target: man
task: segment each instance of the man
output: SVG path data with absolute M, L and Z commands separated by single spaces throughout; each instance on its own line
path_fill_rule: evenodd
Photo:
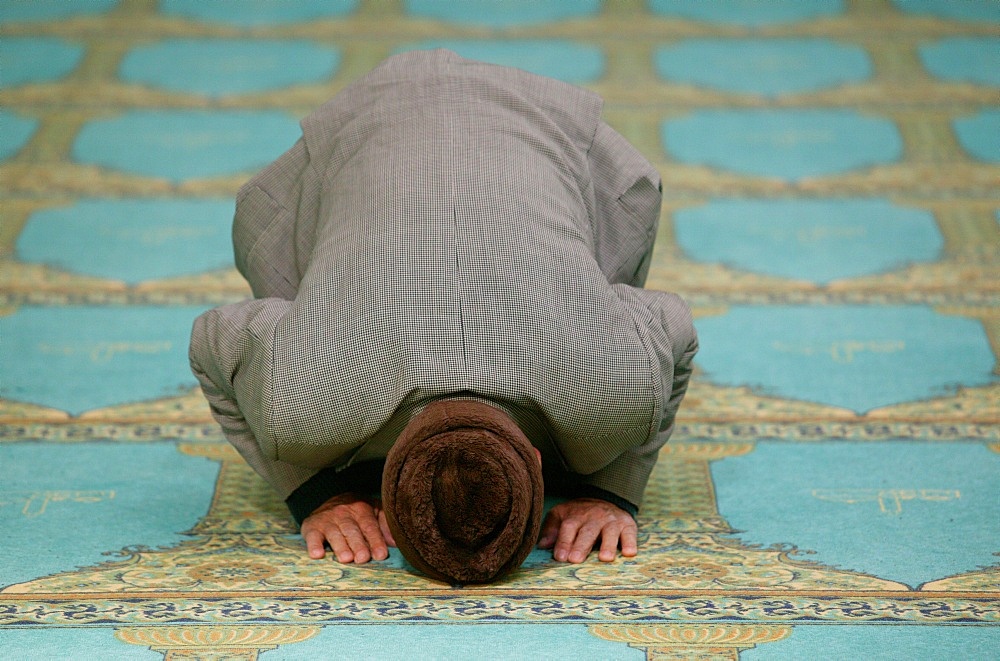
M 545 469 L 545 486 L 570 498 L 550 511 L 537 542 L 559 561 L 582 562 L 598 541 L 601 561 L 637 554 L 635 514 L 660 447 L 667 440 L 688 380 L 697 343 L 688 307 L 674 294 L 643 290 L 661 208 L 659 176 L 646 159 L 600 119 L 602 101 L 591 92 L 518 70 L 475 62 L 443 50 L 410 52 L 392 57 L 302 121 L 303 138 L 239 191 L 233 232 L 236 262 L 257 298 L 208 312 L 194 323 L 191 365 L 227 438 L 284 499 L 300 524 L 310 557 L 322 558 L 327 544 L 344 563 L 386 558 L 388 545 L 398 544 L 414 565 L 435 577 L 437 558 L 450 553 L 480 563 L 480 549 L 507 555 L 496 562 L 503 574 L 524 559 L 524 538 L 539 532 L 534 462 Z M 409 447 L 436 447 L 430 478 L 416 470 L 423 449 L 398 459 L 403 437 Z M 414 544 L 427 534 L 440 544 L 416 562 Z M 512 526 L 519 528 L 503 550 L 490 546 Z M 473 421 L 468 434 L 451 424 L 454 417 Z M 484 448 L 473 462 L 462 452 L 482 442 Z M 481 581 L 473 578 L 443 574 L 454 582 Z M 428 520 L 402 521 L 415 511 Z M 381 488 L 385 507 L 372 497 Z M 523 489 L 532 497 L 514 502 Z M 434 405 L 459 402 L 459 409 Z

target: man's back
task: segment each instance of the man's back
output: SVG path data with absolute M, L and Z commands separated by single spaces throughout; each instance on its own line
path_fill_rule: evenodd
M 518 70 L 469 61 L 444 50 L 395 55 L 302 121 L 303 138 L 239 191 L 233 234 L 236 264 L 250 284 L 256 298 L 211 310 L 194 321 L 190 363 L 227 438 L 298 514 L 306 516 L 338 489 L 347 466 L 384 458 L 415 414 L 437 399 L 473 397 L 505 411 L 545 456 L 546 465 L 562 469 L 572 483 L 635 509 L 686 389 L 697 342 L 688 308 L 677 295 L 641 289 L 650 262 L 660 209 L 659 175 L 645 157 L 600 118 L 601 100 L 591 92 Z
M 609 435 L 647 437 L 659 414 L 650 348 L 632 316 L 614 292 L 594 257 L 594 194 L 586 155 L 599 121 L 600 103 L 592 94 L 555 82 L 438 53 L 417 55 L 427 66 L 407 66 L 405 78 L 377 69 L 351 97 L 350 90 L 303 122 L 305 142 L 322 183 L 322 205 L 317 216 L 314 241 L 296 299 L 274 330 L 270 429 L 279 458 L 322 465 L 376 434 L 393 416 L 440 396 L 465 392 L 541 413 L 555 439 L 590 445 Z M 575 468 L 598 469 L 574 452 Z M 328 452 L 316 449 L 318 439 L 327 442 Z

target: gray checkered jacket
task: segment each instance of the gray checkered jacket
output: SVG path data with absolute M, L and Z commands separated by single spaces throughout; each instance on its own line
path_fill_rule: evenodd
M 233 232 L 236 264 L 250 283 L 256 299 L 214 309 L 195 321 L 190 352 L 192 367 L 227 438 L 283 498 L 322 468 L 382 457 L 413 414 L 430 401 L 447 396 L 478 397 L 507 409 L 544 455 L 587 483 L 638 504 L 660 447 L 667 440 L 690 373 L 696 342 L 689 309 L 677 295 L 640 289 L 648 269 L 660 208 L 659 177 L 653 166 L 600 118 L 602 101 L 589 91 L 518 70 L 466 60 L 448 51 L 421 51 L 394 56 L 302 121 L 303 136 L 290 150 L 244 186 L 238 196 Z

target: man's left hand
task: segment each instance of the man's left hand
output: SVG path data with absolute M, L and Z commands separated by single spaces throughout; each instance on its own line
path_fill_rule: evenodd
M 633 518 L 622 509 L 606 501 L 589 498 L 577 498 L 558 504 L 552 508 L 543 523 L 539 543 L 540 548 L 554 548 L 553 557 L 559 562 L 582 563 L 600 538 L 599 559 L 605 563 L 615 560 L 619 546 L 623 557 L 634 557 L 637 553 L 637 526 Z

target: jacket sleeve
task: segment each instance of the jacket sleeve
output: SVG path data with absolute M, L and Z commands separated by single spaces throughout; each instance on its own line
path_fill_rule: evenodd
M 613 287 L 627 306 L 632 309 L 637 321 L 647 326 L 649 342 L 658 367 L 662 406 L 659 426 L 644 444 L 629 449 L 605 467 L 590 475 L 582 476 L 581 483 L 605 490 L 637 506 L 641 503 L 643 493 L 661 448 L 668 440 L 673 431 L 675 418 L 686 391 L 693 368 L 693 359 L 699 347 L 689 308 L 679 296 L 671 293 L 640 289 L 620 284 Z
M 652 257 L 652 251 L 658 228 L 662 197 L 660 175 L 639 151 L 606 123 L 600 122 L 588 153 L 588 163 L 594 191 L 594 205 L 593 224 L 595 260 L 611 284 L 621 283 L 640 288 L 644 284 Z
M 189 351 L 190 364 L 210 405 L 213 416 L 221 426 L 226 437 L 253 469 L 269 483 L 283 499 L 317 472 L 313 469 L 297 466 L 271 458 L 262 448 L 258 434 L 267 434 L 266 413 L 273 334 L 275 326 L 291 305 L 287 300 L 270 298 L 251 300 L 210 310 L 195 319 Z
M 234 254 L 236 267 L 247 280 L 256 298 L 275 298 L 294 299 L 314 245 L 321 197 L 322 176 L 318 169 L 320 165 L 312 161 L 304 138 L 300 138 L 288 151 L 245 184 L 238 193 L 232 231 Z

